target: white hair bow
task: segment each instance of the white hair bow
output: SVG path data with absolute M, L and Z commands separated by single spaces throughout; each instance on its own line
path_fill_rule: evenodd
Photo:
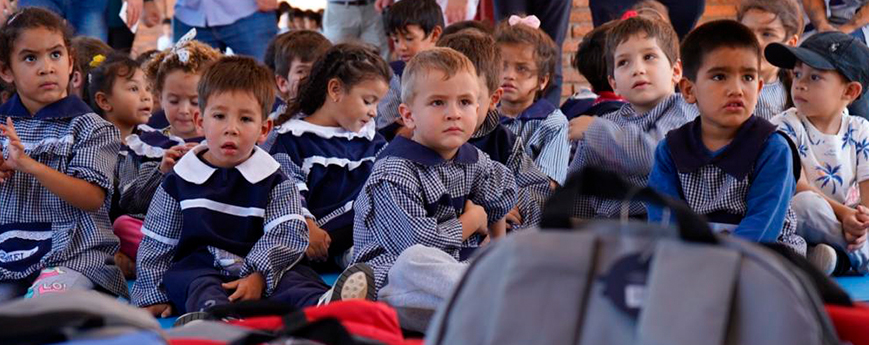
M 531 15 L 526 17 L 522 17 L 515 15 L 511 15 L 508 20 L 508 23 L 512 26 L 519 24 L 527 25 L 533 28 L 539 28 L 541 23 L 538 17 Z
M 179 39 L 171 49 L 172 53 L 178 56 L 179 61 L 186 64 L 189 60 L 190 56 L 190 53 L 184 46 L 186 43 L 194 39 L 197 33 L 195 28 L 191 28 L 188 32 Z

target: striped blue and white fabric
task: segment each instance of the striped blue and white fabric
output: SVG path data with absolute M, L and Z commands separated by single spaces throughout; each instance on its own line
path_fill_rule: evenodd
M 120 179 L 118 183 L 120 195 L 119 206 L 129 214 L 143 217 L 148 208 L 155 193 L 162 180 L 164 175 L 159 168 L 164 152 L 171 147 L 184 144 L 189 142 L 198 143 L 205 139 L 200 137 L 185 139 L 172 135 L 169 127 L 158 130 L 145 125 L 139 125 L 130 136 L 126 137 L 127 157 L 119 168 L 118 175 Z
M 306 210 L 315 220 L 319 227 L 329 230 L 339 229 L 353 226 L 353 203 L 371 172 L 378 152 L 386 146 L 386 141 L 376 130 L 374 121 L 369 122 L 360 132 L 352 132 L 339 127 L 329 127 L 316 125 L 300 119 L 293 119 L 286 122 L 276 129 L 277 138 L 269 153 L 280 163 L 285 174 L 294 178 L 299 182 L 298 188 L 306 202 Z
M 785 111 L 787 101 L 788 93 L 783 83 L 779 80 L 769 84 L 765 84 L 759 93 L 754 115 L 766 120 L 770 120 L 777 115 Z
M 458 217 L 463 213 L 466 200 L 470 200 L 486 210 L 489 224 L 502 219 L 516 203 L 516 185 L 512 173 L 503 165 L 492 160 L 484 153 L 470 144 L 462 145 L 452 160 L 445 160 L 436 152 L 414 141 L 398 136 L 379 154 L 372 173 L 355 203 L 354 244 L 354 262 L 365 262 L 374 269 L 377 290 L 386 285 L 388 272 L 402 251 L 414 245 L 419 244 L 440 249 L 461 261 L 462 249 L 478 247 L 483 239 L 480 235 L 476 234 L 466 239 L 462 238 L 462 225 Z
M 285 270 L 291 267 L 301 259 L 308 245 L 308 231 L 301 211 L 302 205 L 295 181 L 282 173 L 279 164 L 265 151 L 255 147 L 252 157 L 234 168 L 217 168 L 210 165 L 199 156 L 208 148 L 201 144 L 186 154 L 166 177 L 158 190 L 150 207 L 142 229 L 144 236 L 137 255 L 137 281 L 133 287 L 132 302 L 141 307 L 170 301 L 161 282 L 167 271 L 189 271 L 192 280 L 203 256 L 209 258 L 210 268 L 217 268 L 223 275 L 243 277 L 255 272 L 261 272 L 266 280 L 265 297 L 271 295 Z
M 685 102 L 680 94 L 673 94 L 645 114 L 637 114 L 630 104 L 626 104 L 617 111 L 597 118 L 589 127 L 578 144 L 575 156 L 570 168 L 570 172 L 576 172 L 587 166 L 594 166 L 617 173 L 634 185 L 646 186 L 653 164 L 655 148 L 668 132 L 693 120 L 700 114 L 696 106 Z M 574 206 L 574 217 L 583 219 L 616 217 L 620 214 L 622 202 L 595 198 L 583 197 L 577 200 Z M 641 202 L 631 202 L 628 215 L 636 217 L 645 217 L 647 211 Z
M 97 115 L 79 98 L 71 96 L 51 104 L 31 115 L 16 94 L 0 107 L 0 115 L 4 119 L 10 116 L 29 157 L 64 174 L 83 180 L 100 187 L 106 192 L 106 200 L 97 212 L 86 212 L 71 205 L 47 189 L 32 174 L 16 173 L 0 187 L 0 254 L 0 282 L 20 280 L 46 267 L 64 266 L 81 273 L 97 285 L 115 294 L 127 296 L 127 289 L 122 274 L 116 266 L 105 264 L 119 249 L 118 238 L 113 235 L 108 215 L 113 189 L 113 175 L 120 146 L 119 132 L 114 126 Z M 9 156 L 9 139 L 4 137 L 2 143 L 4 158 Z
M 517 208 L 522 218 L 522 223 L 514 226 L 510 230 L 519 230 L 538 225 L 542 217 L 542 209 L 551 192 L 549 177 L 542 172 L 525 152 L 522 138 L 518 137 L 500 123 L 500 115 L 497 110 L 488 111 L 484 123 L 477 129 L 468 142 L 487 154 L 492 159 L 504 165 L 513 172 L 518 189 Z
M 570 149 L 568 138 L 569 125 L 567 119 L 560 109 L 544 99 L 540 99 L 514 118 L 501 115 L 501 123 L 522 139 L 525 145 L 525 151 L 530 156 L 541 171 L 558 184 L 562 185 L 566 180 Z

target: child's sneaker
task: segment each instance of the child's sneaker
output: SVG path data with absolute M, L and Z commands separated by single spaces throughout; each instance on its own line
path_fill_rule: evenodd
M 200 311 L 193 312 L 189 312 L 178 317 L 174 323 L 172 327 L 180 327 L 190 323 L 203 320 L 210 319 L 210 315 L 208 312 Z
M 366 263 L 357 263 L 346 268 L 341 274 L 336 281 L 332 288 L 323 295 L 320 300 L 320 305 L 343 300 L 361 299 L 372 300 L 376 298 L 374 275 L 373 270 Z
M 826 244 L 818 244 L 808 250 L 807 259 L 817 268 L 829 276 L 833 274 L 837 266 L 837 254 L 834 248 Z

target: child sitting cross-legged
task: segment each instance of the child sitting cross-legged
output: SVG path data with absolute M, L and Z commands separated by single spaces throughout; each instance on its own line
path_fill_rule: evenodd
M 776 126 L 753 114 L 762 83 L 759 74 L 761 59 L 760 45 L 751 30 L 736 21 L 722 20 L 705 23 L 687 35 L 681 47 L 685 78 L 680 81 L 680 88 L 688 102 L 697 104 L 700 114 L 697 119 L 669 133 L 656 149 L 654 166 L 649 178 L 648 185 L 662 193 L 685 201 L 692 210 L 709 218 L 714 230 L 757 242 L 779 242 L 805 256 L 806 243 L 796 232 L 796 218 L 789 204 L 796 184 L 794 167 L 796 158 L 785 134 L 777 131 Z M 662 220 L 663 211 L 660 207 L 648 205 L 649 222 Z
M 246 57 L 225 57 L 206 70 L 198 86 L 202 115 L 195 124 L 205 135 L 207 144 L 197 146 L 183 156 L 163 180 L 148 211 L 142 231 L 144 235 L 137 256 L 137 280 L 133 288 L 132 302 L 156 315 L 168 316 L 174 309 L 189 314 L 178 319 L 182 322 L 203 317 L 201 311 L 212 306 L 247 300 L 269 299 L 301 307 L 341 299 L 373 297 L 373 277 L 369 268 L 363 265 L 349 267 L 332 291 L 311 268 L 300 262 L 308 245 L 308 231 L 302 211 L 302 199 L 297 188 L 297 181 L 283 174 L 278 163 L 266 152 L 256 146 L 256 142 L 263 140 L 273 125 L 266 119 L 275 97 L 272 75 L 267 68 Z M 344 290 L 345 283 L 354 288 Z

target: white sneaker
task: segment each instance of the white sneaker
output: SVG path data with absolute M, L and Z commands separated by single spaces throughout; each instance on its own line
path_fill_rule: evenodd
M 318 305 L 322 305 L 336 301 L 358 299 L 374 300 L 376 296 L 373 270 L 366 263 L 358 263 L 350 266 L 342 272 L 331 289 L 324 294 L 319 300 Z
M 830 245 L 824 244 L 818 244 L 808 250 L 807 259 L 816 267 L 829 276 L 834 272 L 837 262 L 837 255 L 834 249 Z

